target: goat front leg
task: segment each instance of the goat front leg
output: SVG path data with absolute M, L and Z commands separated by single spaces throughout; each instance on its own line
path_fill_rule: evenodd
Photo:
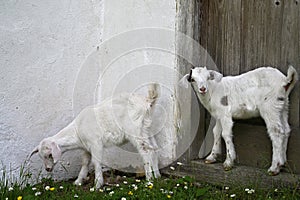
M 82 185 L 83 181 L 87 181 L 88 179 L 87 174 L 88 176 L 89 167 L 88 169 L 91 157 L 89 152 L 85 151 L 82 155 L 82 166 L 77 179 L 75 180 L 74 184 L 77 185 Z
M 217 157 L 220 153 L 221 155 L 221 136 L 222 128 L 220 122 L 220 120 L 216 120 L 216 123 L 213 129 L 214 141 L 211 153 L 210 154 L 205 160 L 206 165 L 207 164 L 210 164 L 216 162 Z
M 236 154 L 234 146 L 232 139 L 232 132 L 233 122 L 231 118 L 224 118 L 220 120 L 222 128 L 222 136 L 225 142 L 226 148 L 226 158 L 224 164 L 223 162 L 223 166 L 226 171 L 232 169 L 233 165 L 234 165 L 234 161 L 236 158 Z

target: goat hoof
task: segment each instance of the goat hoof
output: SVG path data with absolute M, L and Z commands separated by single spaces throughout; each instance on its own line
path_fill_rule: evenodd
M 279 174 L 279 172 L 273 171 L 268 171 L 268 175 L 271 176 L 275 176 Z
M 234 167 L 230 166 L 224 166 L 224 170 L 227 171 L 229 171 Z
M 212 164 L 216 162 L 216 160 L 213 160 L 205 159 L 204 163 L 205 161 L 205 164 Z
M 233 167 L 233 165 L 232 164 L 224 163 L 223 166 L 224 170 L 227 171 L 231 170 Z
M 82 182 L 76 180 L 73 184 L 77 186 L 81 186 L 82 184 Z

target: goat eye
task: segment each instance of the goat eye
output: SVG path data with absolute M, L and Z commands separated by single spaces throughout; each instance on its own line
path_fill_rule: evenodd
M 195 82 L 195 81 L 192 77 L 190 80 L 191 82 Z

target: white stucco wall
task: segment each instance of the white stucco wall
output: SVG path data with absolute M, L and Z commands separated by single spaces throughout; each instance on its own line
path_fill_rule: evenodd
M 104 12 L 103 1 L 43 1 L 25 0 L 23 1 L 0 1 L 0 86 L 0 142 L 1 146 L 0 159 L 6 167 L 11 169 L 18 173 L 18 168 L 24 161 L 26 156 L 41 139 L 54 134 L 74 118 L 72 100 L 74 84 L 79 68 L 89 54 L 101 41 L 103 30 L 103 16 Z
M 102 0 L 80 1 L 45 1 L 26 0 L 22 1 L 0 1 L 0 130 L 0 160 L 4 166 L 9 167 L 17 174 L 20 166 L 31 151 L 39 142 L 43 138 L 54 134 L 69 123 L 84 106 L 101 101 L 105 97 L 110 96 L 111 92 L 130 91 L 145 92 L 145 87 L 137 87 L 136 83 L 143 84 L 148 81 L 155 80 L 163 83 L 160 111 L 167 111 L 170 118 L 163 128 L 171 128 L 167 132 L 167 137 L 171 137 L 174 132 L 173 110 L 174 106 L 172 90 L 173 90 L 176 73 L 170 76 L 161 75 L 174 70 L 175 60 L 175 35 L 171 31 L 175 30 L 176 12 L 176 0 L 170 0 Z M 55 178 L 67 178 L 74 177 L 78 171 L 78 156 L 71 153 L 63 156 L 62 164 L 67 168 L 68 174 L 59 164 L 53 172 Z M 43 169 L 38 156 L 32 158 L 31 169 Z M 149 44 L 162 50 L 145 49 Z M 147 37 L 148 27 L 155 28 Z M 143 48 L 137 51 L 128 51 L 139 47 Z M 127 51 L 126 57 L 121 55 L 122 51 Z

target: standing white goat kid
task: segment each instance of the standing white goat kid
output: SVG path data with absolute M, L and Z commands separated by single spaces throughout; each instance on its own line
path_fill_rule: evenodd
M 43 161 L 47 171 L 52 171 L 54 166 L 61 157 L 61 154 L 69 150 L 80 149 L 84 151 L 81 170 L 75 182 L 76 185 L 81 185 L 83 180 L 87 179 L 89 161 L 91 160 L 95 168 L 95 187 L 99 188 L 103 185 L 102 160 L 103 148 L 113 145 L 120 145 L 127 141 L 131 142 L 137 149 L 143 159 L 147 179 L 156 178 L 160 177 L 158 166 L 158 158 L 155 152 L 158 148 L 154 137 L 149 134 L 149 129 L 152 122 L 151 112 L 158 95 L 158 84 L 151 84 L 148 91 L 148 97 L 144 97 L 136 94 L 122 94 L 116 97 L 103 102 L 99 105 L 85 108 L 69 125 L 53 136 L 43 139 L 37 147 L 32 151 L 31 156 L 37 152 Z
M 223 165 L 225 170 L 230 170 L 233 166 L 236 155 L 232 138 L 233 119 L 246 119 L 261 116 L 264 120 L 266 124 L 269 136 L 272 142 L 273 150 L 272 163 L 268 171 L 270 175 L 277 175 L 280 171 L 280 167 L 286 163 L 286 153 L 288 140 L 290 129 L 288 122 L 288 106 L 289 102 L 288 97 L 298 79 L 297 71 L 291 66 L 289 66 L 287 76 L 283 75 L 279 70 L 269 67 L 262 67 L 237 76 L 229 76 L 225 77 L 217 71 L 209 70 L 205 67 L 198 67 L 191 69 L 190 74 L 185 75 L 180 82 L 187 88 L 190 81 L 192 87 L 201 102 L 211 115 L 216 120 L 216 124 L 213 130 L 214 140 L 212 151 L 205 161 L 207 163 L 212 163 L 216 162 L 217 155 L 221 153 L 221 136 L 223 137 L 226 147 L 226 159 Z

